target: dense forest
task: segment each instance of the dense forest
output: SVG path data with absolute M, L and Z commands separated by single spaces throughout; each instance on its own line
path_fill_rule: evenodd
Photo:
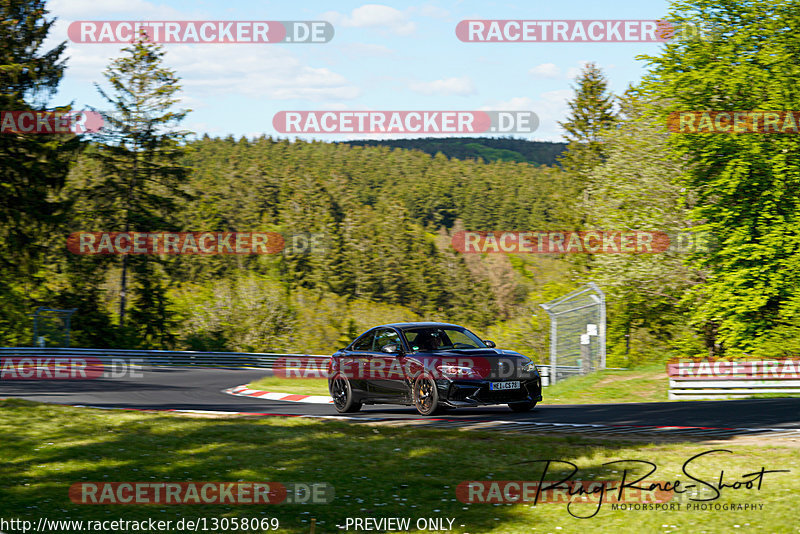
M 141 39 L 121 52 L 105 72 L 113 94 L 104 95 L 117 113 L 105 131 L 90 137 L 1 134 L 0 249 L 0 343 L 11 347 L 31 344 L 32 312 L 39 306 L 72 310 L 72 346 L 128 347 L 275 352 L 331 353 L 367 327 L 384 322 L 420 319 L 460 322 L 504 346 L 543 359 L 547 349 L 547 319 L 538 305 L 592 280 L 608 293 L 608 364 L 621 366 L 673 356 L 776 356 L 798 353 L 800 176 L 796 135 L 673 135 L 666 130 L 668 113 L 683 109 L 796 109 L 797 36 L 777 30 L 791 26 L 794 14 L 777 10 L 767 32 L 760 17 L 696 0 L 685 3 L 676 20 L 698 18 L 726 38 L 670 42 L 660 56 L 647 57 L 648 75 L 621 95 L 610 94 L 604 73 L 591 63 L 579 75 L 564 127 L 566 146 L 511 139 L 448 139 L 337 143 L 294 141 L 272 138 L 193 138 L 178 126 L 186 113 L 175 111 L 180 77 L 166 67 L 163 48 Z M 650 254 L 463 254 L 453 248 L 450 236 L 460 231 L 644 230 L 714 236 L 715 246 Z M 66 250 L 67 236 L 79 232 L 278 232 L 288 241 L 299 235 L 320 235 L 322 245 L 313 251 L 254 255 L 77 255 Z M 43 20 L 40 2 L 18 3 L 20 27 L 2 27 L 18 37 L 6 50 L 0 77 L 2 109 L 44 109 L 38 96 L 53 91 L 63 74 L 62 47 L 46 53 L 39 50 L 52 22 Z M 719 71 L 707 56 L 734 67 Z M 756 2 L 752 13 L 771 8 Z M 757 44 L 769 40 L 769 55 Z
M 527 162 L 536 165 L 557 165 L 557 159 L 564 151 L 566 143 L 535 141 L 520 138 L 506 137 L 495 138 L 487 137 L 447 138 L 429 138 L 370 140 L 352 140 L 343 142 L 355 146 L 381 146 L 417 150 L 433 155 L 441 153 L 448 157 L 464 160 L 471 159 L 482 160 L 486 162 L 501 161 Z
M 476 230 L 550 228 L 563 224 L 570 216 L 565 203 L 578 196 L 578 190 L 568 191 L 561 170 L 522 163 L 462 161 L 408 150 L 280 140 L 264 137 L 254 140 L 205 138 L 189 143 L 182 165 L 191 170 L 181 188 L 185 198 L 162 216 L 160 229 L 196 231 L 274 231 L 287 236 L 311 233 L 324 235 L 324 248 L 306 252 L 243 256 L 131 256 L 129 260 L 151 264 L 141 275 L 158 279 L 146 281 L 148 298 L 131 301 L 130 315 L 138 319 L 127 328 L 125 342 L 194 349 L 327 352 L 375 322 L 425 318 L 462 322 L 484 332 L 506 320 L 529 315 L 540 299 L 528 299 L 532 288 L 554 295 L 569 288 L 566 265 L 555 269 L 559 276 L 532 277 L 530 270 L 542 262 L 504 257 L 483 258 L 460 254 L 451 247 L 450 235 L 461 228 Z M 82 301 L 73 326 L 75 343 L 112 346 L 121 341 L 115 309 L 120 276 L 120 257 L 56 255 L 66 260 L 63 273 L 79 272 L 80 294 L 98 299 Z M 72 209 L 83 219 L 66 222 L 63 235 L 78 231 L 123 231 L 118 221 L 104 218 L 105 200 L 89 201 L 102 174 L 91 146 L 77 160 L 61 193 L 64 199 L 78 199 Z M 86 316 L 103 315 L 106 324 L 84 328 Z M 133 293 L 144 294 L 143 280 L 135 281 Z M 72 299 L 49 303 L 70 307 Z M 544 344 L 542 332 L 538 332 L 537 345 Z

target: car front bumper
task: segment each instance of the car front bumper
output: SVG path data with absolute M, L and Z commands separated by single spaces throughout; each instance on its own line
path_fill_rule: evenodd
M 491 381 L 473 380 L 437 380 L 437 386 L 440 402 L 453 407 L 505 404 L 519 402 L 538 402 L 542 400 L 540 379 L 538 378 L 520 380 L 520 389 L 500 390 L 495 391 L 490 389 Z

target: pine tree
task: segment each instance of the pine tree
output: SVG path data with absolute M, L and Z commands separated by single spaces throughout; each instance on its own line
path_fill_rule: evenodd
M 123 50 L 125 55 L 112 61 L 104 74 L 113 91 L 110 95 L 96 83 L 99 93 L 112 107 L 114 113 L 102 113 L 108 125 L 97 137 L 97 150 L 94 154 L 102 165 L 102 177 L 89 186 L 85 192 L 93 200 L 98 219 L 106 222 L 108 230 L 139 231 L 175 230 L 174 216 L 178 199 L 185 201 L 191 198 L 181 186 L 189 170 L 182 161 L 186 151 L 183 141 L 190 132 L 175 129 L 189 111 L 173 111 L 172 107 L 177 102 L 176 93 L 180 90 L 179 79 L 173 71 L 163 66 L 164 51 L 160 46 L 149 41 L 143 32 L 131 45 Z M 165 332 L 167 322 L 163 313 L 163 291 L 159 284 L 139 281 L 134 300 L 148 305 L 140 308 L 136 314 L 140 327 L 150 340 L 160 337 L 155 332 Z M 119 309 L 119 325 L 124 326 L 128 299 L 129 271 L 140 277 L 156 276 L 156 267 L 147 263 L 159 261 L 154 258 L 123 255 L 121 263 L 121 283 Z
M 35 299 L 43 297 L 38 283 L 47 276 L 42 270 L 42 261 L 55 228 L 63 222 L 69 202 L 54 200 L 54 195 L 63 187 L 70 162 L 82 144 L 76 136 L 5 133 L 0 135 L 0 303 L 0 344 L 23 344 L 30 339 L 20 326 L 29 323 L 27 315 L 36 303 Z M 49 51 L 43 51 L 42 46 L 55 20 L 46 18 L 47 13 L 42 0 L 0 0 L 0 95 L 0 111 L 45 111 L 47 103 L 61 80 L 65 66 L 62 55 L 66 46 L 63 42 Z
M 575 92 L 575 98 L 569 102 L 570 116 L 566 122 L 558 123 L 568 132 L 564 137 L 568 144 L 567 151 L 559 160 L 565 170 L 584 174 L 605 159 L 602 138 L 602 132 L 612 126 L 617 119 L 613 111 L 614 96 L 608 93 L 608 83 L 600 68 L 593 63 L 587 63 L 576 80 L 578 86 L 573 88 Z

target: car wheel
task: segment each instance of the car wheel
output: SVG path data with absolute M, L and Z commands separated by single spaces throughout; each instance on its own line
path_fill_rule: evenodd
M 413 388 L 413 401 L 417 411 L 422 415 L 427 416 L 439 413 L 443 407 L 439 404 L 438 393 L 434 380 L 427 374 L 422 374 L 415 380 Z
M 339 413 L 348 413 L 360 411 L 363 403 L 354 401 L 351 384 L 347 378 L 337 374 L 331 381 L 329 388 L 333 400 L 334 406 Z
M 525 401 L 521 402 L 509 403 L 508 405 L 511 410 L 515 412 L 527 412 L 531 410 L 536 406 L 537 402 L 535 401 Z

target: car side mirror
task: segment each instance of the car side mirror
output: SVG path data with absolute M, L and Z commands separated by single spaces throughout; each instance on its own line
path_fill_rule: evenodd
M 400 346 L 397 344 L 388 344 L 381 348 L 382 352 L 390 354 L 396 354 L 400 352 Z
M 484 344 L 490 348 L 495 348 L 496 346 L 495 342 L 494 342 L 490 340 L 483 340 Z

